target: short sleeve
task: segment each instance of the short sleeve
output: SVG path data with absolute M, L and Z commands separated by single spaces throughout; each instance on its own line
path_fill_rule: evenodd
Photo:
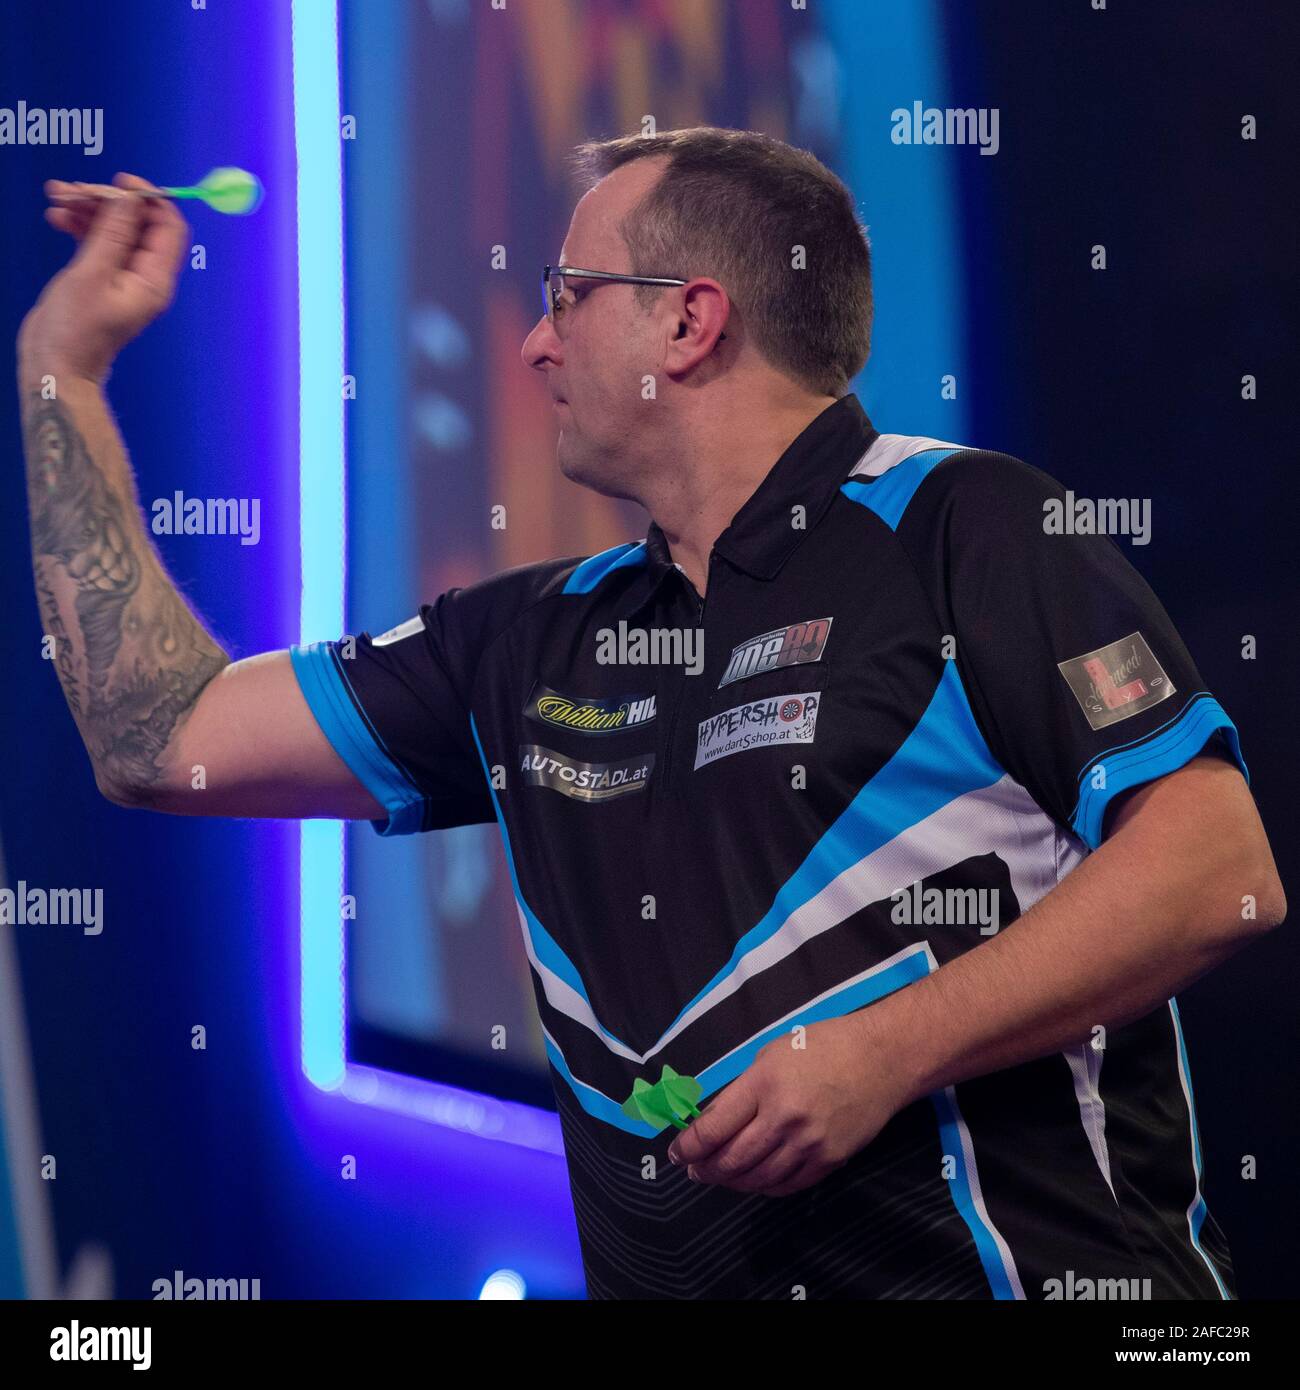
M 403 834 L 494 820 L 494 808 L 470 723 L 470 700 L 486 607 L 471 590 L 451 590 L 407 621 L 376 637 L 369 634 L 290 648 L 293 668 L 311 711 L 336 752 L 388 813 L 386 820 L 371 822 L 381 835 Z
M 897 529 L 929 583 L 945 629 L 955 640 L 955 661 L 975 717 L 995 757 L 1054 819 L 1094 849 L 1101 843 L 1107 805 L 1120 793 L 1178 769 L 1204 750 L 1230 758 L 1248 778 L 1235 726 L 1204 682 L 1164 607 L 1109 534 L 1100 534 L 1094 501 L 1079 503 L 1047 474 L 1007 455 L 963 450 L 941 462 L 919 488 Z M 1141 534 L 1141 515 L 1129 512 L 1130 534 Z M 1108 525 L 1125 516 L 1122 509 L 1111 514 Z

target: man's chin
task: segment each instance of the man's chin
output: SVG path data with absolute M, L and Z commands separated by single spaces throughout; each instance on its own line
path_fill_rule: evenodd
M 608 455 L 573 447 L 575 441 L 567 437 L 568 431 L 562 427 L 557 444 L 557 459 L 559 470 L 566 479 L 604 496 L 626 500 L 629 495 L 610 472 L 610 460 Z
M 592 459 L 583 452 L 565 446 L 569 444 L 562 428 L 557 446 L 557 458 L 559 469 L 565 478 L 579 485 L 599 492 L 603 490 L 596 461 Z

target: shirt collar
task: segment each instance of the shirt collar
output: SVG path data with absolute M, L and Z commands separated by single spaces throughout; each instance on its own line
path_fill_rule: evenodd
M 856 396 L 850 393 L 832 404 L 811 421 L 782 454 L 715 543 L 713 549 L 737 567 L 756 578 L 771 579 L 823 515 L 841 485 L 878 435 Z M 793 507 L 803 506 L 802 525 L 794 525 Z
M 666 539 L 657 524 L 651 520 L 644 543 L 646 562 L 616 607 L 616 616 L 629 619 L 649 604 L 657 594 L 665 577 L 678 568 L 672 558 Z
M 843 482 L 878 435 L 855 394 L 850 393 L 833 403 L 812 420 L 781 455 L 714 544 L 714 551 L 754 578 L 772 579 L 823 515 Z M 653 599 L 666 575 L 676 568 L 663 532 L 652 520 L 645 539 L 646 567 L 619 607 L 622 616 L 631 617 Z M 801 526 L 793 525 L 795 505 L 804 507 Z

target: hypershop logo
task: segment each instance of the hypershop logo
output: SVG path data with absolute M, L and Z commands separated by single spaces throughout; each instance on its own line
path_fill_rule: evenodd
M 810 664 L 821 660 L 833 619 L 828 617 L 794 623 L 746 640 L 735 647 L 731 654 L 717 688 L 771 670 L 796 664 Z
M 656 713 L 656 698 L 653 694 L 620 698 L 570 698 L 538 683 L 524 706 L 524 715 L 540 723 L 589 735 L 606 735 L 644 726 L 654 720 Z
M 1140 632 L 1135 632 L 1124 639 L 1060 663 L 1058 667 L 1084 712 L 1092 729 L 1097 730 L 1130 717 L 1174 694 L 1177 688 L 1164 672 Z
M 621 795 L 642 790 L 647 784 L 655 761 L 654 754 L 649 754 L 614 762 L 592 763 L 575 760 L 538 745 L 524 744 L 520 746 L 521 768 L 526 784 L 551 788 L 573 799 L 588 802 L 602 802 Z
M 813 742 L 821 700 L 820 693 L 806 693 L 777 695 L 744 704 L 701 721 L 698 726 L 694 770 L 735 753 L 761 747 Z
M 25 100 L 20 100 L 15 108 L 0 107 L 0 145 L 81 145 L 85 155 L 98 156 L 103 150 L 103 108 L 53 108 L 29 107 Z

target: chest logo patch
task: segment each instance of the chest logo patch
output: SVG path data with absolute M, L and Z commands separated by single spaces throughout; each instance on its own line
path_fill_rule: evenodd
M 822 698 L 819 693 L 778 695 L 744 704 L 701 721 L 698 726 L 695 770 L 738 752 L 781 744 L 810 743 L 814 741 L 816 724 Z
M 590 735 L 610 734 L 643 726 L 654 720 L 656 712 L 656 699 L 653 694 L 637 697 L 602 699 L 570 698 L 538 683 L 524 706 L 524 715 L 542 724 Z
M 644 789 L 648 782 L 654 763 L 654 754 L 648 754 L 615 762 L 593 763 L 578 761 L 538 745 L 526 744 L 520 746 L 521 770 L 526 784 L 548 787 L 574 799 L 589 802 L 599 802 Z
M 1078 701 L 1092 729 L 1097 730 L 1130 717 L 1174 694 L 1176 687 L 1165 673 L 1140 632 L 1135 632 L 1124 639 L 1058 664 L 1058 668 Z
M 806 664 L 821 661 L 833 618 L 828 617 L 795 623 L 752 638 L 734 647 L 717 688 L 767 671 L 797 664 Z

